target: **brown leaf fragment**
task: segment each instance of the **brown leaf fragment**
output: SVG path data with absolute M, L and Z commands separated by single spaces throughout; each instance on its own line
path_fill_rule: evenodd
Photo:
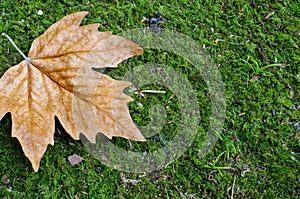
M 258 76 L 254 76 L 249 80 L 252 81 L 258 81 L 259 79 L 259 77 Z
M 17 138 L 20 142 L 24 152 L 31 162 L 34 170 L 38 170 L 41 159 L 46 150 L 48 144 L 54 145 L 53 135 L 55 126 L 54 119 L 56 115 L 66 132 L 78 141 L 80 133 L 84 134 L 90 141 L 95 143 L 96 133 L 102 133 L 108 137 L 118 136 L 138 141 L 146 141 L 131 119 L 127 105 L 132 99 L 123 93 L 123 89 L 132 83 L 123 81 L 117 81 L 104 74 L 94 71 L 90 68 L 117 67 L 118 64 L 129 57 L 143 53 L 142 48 L 130 40 L 114 35 L 110 32 L 98 32 L 99 24 L 79 25 L 88 12 L 78 12 L 66 16 L 53 25 L 43 34 L 33 41 L 26 60 L 11 68 L 0 78 L 0 100 L 1 104 L 0 111 L 0 119 L 9 111 L 12 116 L 12 136 Z
M 73 197 L 76 199 L 79 199 L 80 197 L 80 193 L 75 193 L 77 194 Z
M 265 18 L 265 19 L 269 19 L 271 16 L 275 14 L 275 12 L 274 12 L 267 14 Z
M 222 0 L 220 8 L 223 13 L 225 5 L 225 4 Z
M 80 156 L 76 154 L 73 155 L 68 157 L 68 160 L 72 167 L 73 166 L 74 166 L 80 163 L 81 161 L 82 163 L 83 158 Z

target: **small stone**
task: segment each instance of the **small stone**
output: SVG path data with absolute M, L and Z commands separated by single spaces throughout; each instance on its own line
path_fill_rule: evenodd
M 37 14 L 40 16 L 43 15 L 43 11 L 41 10 L 39 10 Z
M 139 107 L 143 108 L 143 104 L 139 102 L 137 102 L 138 107 Z
M 25 27 L 26 30 L 30 30 L 30 24 L 27 24 Z
M 82 157 L 76 154 L 73 155 L 68 157 L 68 160 L 71 165 L 74 166 L 80 163 L 83 159 Z

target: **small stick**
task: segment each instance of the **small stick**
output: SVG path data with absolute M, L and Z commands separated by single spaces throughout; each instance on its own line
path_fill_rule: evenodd
M 140 93 L 166 93 L 166 91 L 150 90 L 141 90 L 136 92 Z
M 292 99 L 294 95 L 294 91 L 293 87 L 288 84 L 281 76 L 277 71 L 271 68 L 270 69 L 271 71 L 276 74 L 280 81 L 284 83 L 286 87 L 290 90 L 290 99 Z M 270 63 L 269 59 L 267 58 L 260 47 L 258 47 L 258 50 L 262 57 L 269 63 Z
M 269 63 L 270 61 L 265 55 L 262 50 L 260 46 L 257 47 L 257 48 L 261 56 Z
M 234 188 L 235 184 L 236 177 L 234 177 L 234 179 L 231 191 L 231 199 L 233 199 Z
M 30 63 L 31 59 L 30 61 L 30 58 L 26 57 L 24 54 L 17 46 L 13 41 L 6 33 L 2 33 L 1 35 L 9 40 L 12 44 L 18 51 L 20 53 L 27 63 Z

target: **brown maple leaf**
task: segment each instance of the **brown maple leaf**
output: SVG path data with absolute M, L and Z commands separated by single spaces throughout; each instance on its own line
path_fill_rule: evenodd
M 0 96 L 1 105 L 0 110 L 0 119 L 9 111 L 12 117 L 12 136 L 17 138 L 20 142 L 24 152 L 31 162 L 34 170 L 38 170 L 41 159 L 46 150 L 48 144 L 54 145 L 55 115 L 72 138 L 78 140 L 80 133 L 84 134 L 90 141 L 95 143 L 96 134 L 100 132 L 110 138 L 117 136 L 139 141 L 146 141 L 133 122 L 128 111 L 127 103 L 133 99 L 123 93 L 123 89 L 131 83 L 115 80 L 104 74 L 92 70 L 91 68 L 116 67 L 118 63 L 134 55 L 143 54 L 143 49 L 133 42 L 122 37 L 116 36 L 109 32 L 98 32 L 98 24 L 79 26 L 87 12 L 78 12 L 66 16 L 52 26 L 42 35 L 33 42 L 27 57 L 21 53 L 25 60 L 7 71 L 0 80 L 1 91 Z

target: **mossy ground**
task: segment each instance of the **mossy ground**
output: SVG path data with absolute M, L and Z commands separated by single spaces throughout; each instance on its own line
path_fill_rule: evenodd
M 148 17 L 158 10 L 166 20 L 162 27 L 178 31 L 196 40 L 212 58 L 216 66 L 222 75 L 226 92 L 227 109 L 224 129 L 215 147 L 205 158 L 199 159 L 197 155 L 203 135 L 208 127 L 208 119 L 210 115 L 210 102 L 207 98 L 207 89 L 201 78 L 189 63 L 171 54 L 168 58 L 168 65 L 185 74 L 197 92 L 201 116 L 197 137 L 186 153 L 165 168 L 145 176 L 125 173 L 109 168 L 93 157 L 80 141 L 74 141 L 62 130 L 55 132 L 55 146 L 49 146 L 41 162 L 40 170 L 35 174 L 16 139 L 10 137 L 11 122 L 9 113 L 1 120 L 0 149 L 0 196 L 10 198 L 165 198 L 229 198 L 233 193 L 233 198 L 300 198 L 300 134 L 299 126 L 300 116 L 299 112 L 300 98 L 300 34 L 299 1 L 244 1 L 233 0 L 221 1 L 107 1 L 85 0 L 76 2 L 72 0 L 58 1 L 38 1 L 22 0 L 16 1 L 0 0 L 0 31 L 9 34 L 23 51 L 27 53 L 33 40 L 40 35 L 52 24 L 69 13 L 86 10 L 91 12 L 84 20 L 83 24 L 100 23 L 100 31 L 111 30 L 115 34 L 131 29 L 145 27 L 145 23 L 141 22 L 143 16 Z M 128 70 L 128 66 L 134 67 L 143 63 L 153 61 L 165 63 L 165 52 L 146 49 L 144 55 L 129 59 L 127 63 L 122 63 L 118 69 L 108 70 L 108 74 L 117 79 Z M 7 40 L 0 38 L 1 44 L 0 50 L 1 74 L 18 63 L 23 59 Z M 142 116 L 147 122 L 147 109 L 154 103 L 168 101 L 169 95 L 144 98 L 134 98 L 145 106 L 139 108 L 132 102 L 130 108 L 134 121 L 143 126 Z M 84 161 L 73 168 L 68 162 L 67 157 L 75 153 L 84 157 Z M 274 66 L 262 71 L 255 70 L 243 61 L 249 57 L 248 62 L 254 66 L 256 61 L 260 67 L 282 62 L 282 66 Z M 122 175 L 129 179 L 141 180 L 135 185 L 124 183 L 121 178 Z M 173 115 L 168 116 L 170 120 L 176 120 L 176 108 Z M 293 88 L 295 94 L 291 97 L 289 86 Z M 169 126 L 169 131 L 175 130 L 177 126 Z M 115 139 L 116 143 L 128 143 L 121 140 Z M 40 17 L 37 13 L 40 9 L 44 12 Z M 152 147 L 162 147 L 160 143 Z M 250 79 L 257 76 L 258 80 Z

